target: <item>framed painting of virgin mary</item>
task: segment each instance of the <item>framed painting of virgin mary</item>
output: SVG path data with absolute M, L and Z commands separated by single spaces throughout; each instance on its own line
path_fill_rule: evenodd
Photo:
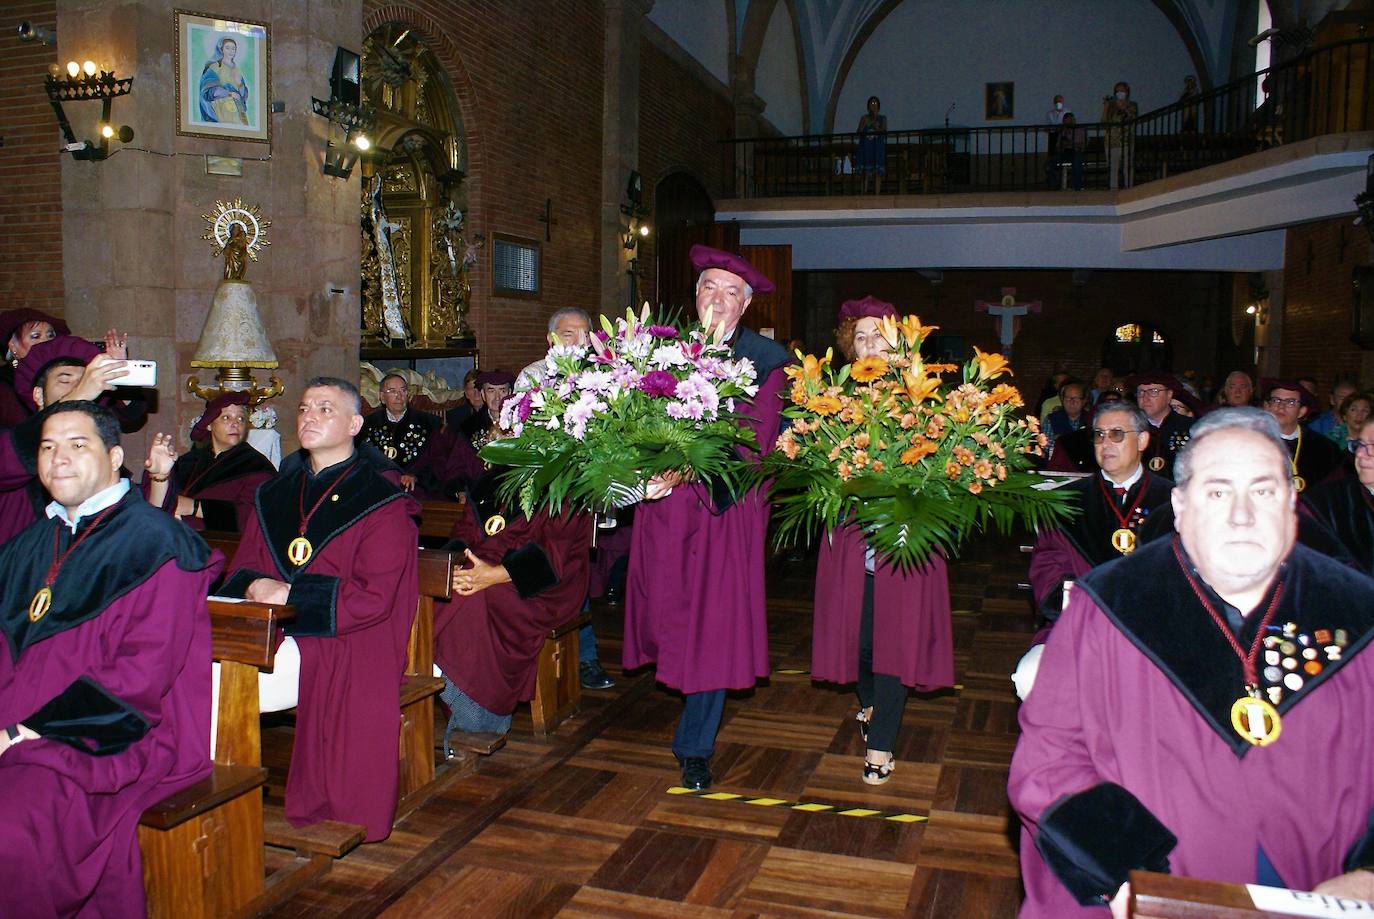
M 177 134 L 247 141 L 270 142 L 270 31 L 267 23 L 233 19 L 175 9 Z

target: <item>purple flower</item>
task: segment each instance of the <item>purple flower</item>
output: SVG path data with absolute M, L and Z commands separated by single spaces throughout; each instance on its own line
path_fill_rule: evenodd
M 678 330 L 674 326 L 658 325 L 651 325 L 647 327 L 648 333 L 656 337 L 671 339 L 677 338 L 679 334 Z
M 639 382 L 639 388 L 644 392 L 654 398 L 669 397 L 673 395 L 676 389 L 678 382 L 672 373 L 665 370 L 654 370 L 646 374 Z

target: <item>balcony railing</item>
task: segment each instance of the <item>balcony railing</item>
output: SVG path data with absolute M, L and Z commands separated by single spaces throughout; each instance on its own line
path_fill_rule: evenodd
M 1329 45 L 1183 101 L 1147 113 L 1124 125 L 1081 123 L 1074 126 L 1028 125 L 890 131 L 881 135 L 846 133 L 726 141 L 732 148 L 735 198 L 851 195 L 874 192 L 901 195 L 964 192 L 1041 190 L 1051 188 L 1109 189 L 1109 170 L 1115 147 L 1134 185 L 1241 157 L 1257 151 L 1322 135 L 1374 129 L 1374 39 L 1362 38 Z

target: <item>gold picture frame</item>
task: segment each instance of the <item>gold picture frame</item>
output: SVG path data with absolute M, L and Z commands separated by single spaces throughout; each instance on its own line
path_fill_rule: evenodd
M 267 23 L 178 9 L 174 9 L 177 135 L 271 143 L 271 63 L 270 28 Z

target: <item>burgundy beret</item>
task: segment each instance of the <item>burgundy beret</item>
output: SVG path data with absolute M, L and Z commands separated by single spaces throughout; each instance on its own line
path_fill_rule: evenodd
M 489 385 L 498 386 L 502 385 L 513 386 L 516 379 L 516 375 L 508 371 L 498 369 L 487 371 L 479 371 L 473 382 L 478 388 Z
M 1277 378 L 1262 378 L 1260 386 L 1260 392 L 1263 399 L 1267 400 L 1274 389 L 1283 389 L 1297 392 L 1302 406 L 1308 407 L 1309 413 L 1320 411 L 1320 404 L 1316 396 L 1299 384 L 1296 380 Z
M 11 337 L 22 328 L 25 323 L 32 322 L 45 322 L 52 325 L 58 336 L 70 335 L 70 329 L 64 320 L 35 309 L 21 308 L 6 311 L 0 314 L 0 348 L 6 347 Z
M 15 389 L 26 404 L 36 411 L 38 407 L 31 396 L 35 381 L 55 361 L 65 358 L 75 359 L 84 365 L 100 353 L 99 349 L 87 340 L 76 336 L 64 335 L 36 344 L 19 363 L 15 373 Z
M 1160 385 L 1166 387 L 1176 394 L 1183 390 L 1183 386 L 1173 374 L 1161 371 L 1148 371 L 1141 373 L 1135 374 L 1127 378 L 1125 385 L 1127 394 L 1133 397 L 1137 388 L 1143 385 Z
M 886 316 L 898 317 L 898 311 L 893 304 L 878 299 L 869 294 L 858 300 L 848 300 L 843 303 L 838 314 L 838 321 L 842 322 L 848 319 L 856 319 L 866 317 L 880 318 Z
M 231 405 L 240 405 L 247 406 L 250 398 L 246 392 L 229 392 L 221 395 L 209 401 L 203 414 L 190 431 L 190 437 L 192 441 L 197 442 L 204 440 L 210 436 L 210 426 L 222 413 L 225 408 Z
M 692 246 L 689 256 L 692 267 L 698 275 L 708 268 L 715 268 L 727 271 L 739 276 L 758 294 L 772 293 L 775 289 L 773 282 L 747 261 L 739 255 L 699 244 Z

